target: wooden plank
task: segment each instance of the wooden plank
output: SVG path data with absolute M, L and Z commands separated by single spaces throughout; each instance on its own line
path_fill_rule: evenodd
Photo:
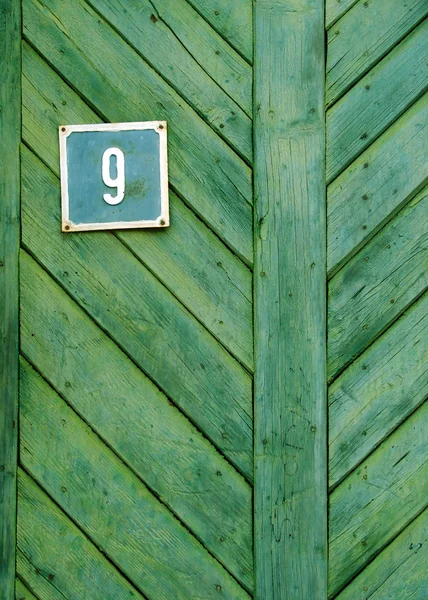
M 45 578 L 45 574 L 32 564 L 28 556 L 24 555 L 18 546 L 17 549 L 17 571 L 19 575 L 31 588 L 37 594 L 38 600 L 69 600 L 57 589 L 53 585 L 51 581 L 47 578 Z
M 130 471 L 59 396 L 30 368 L 21 373 L 21 460 L 24 468 L 89 537 L 148 598 L 187 600 L 192 596 L 212 600 L 218 600 L 220 590 L 222 597 L 229 600 L 249 600 L 249 596 L 207 551 L 141 483 L 139 479 Z
M 170 228 L 155 231 L 117 232 L 118 236 L 231 353 L 251 371 L 253 360 L 252 317 L 252 273 L 186 206 L 174 193 L 170 192 L 170 207 L 172 224 Z M 23 139 L 54 172 L 59 176 L 59 150 L 57 129 L 60 123 L 77 123 L 100 122 L 100 118 L 69 88 L 24 41 L 23 48 Z
M 327 112 L 327 182 L 330 183 L 342 171 L 426 91 L 428 82 L 428 66 L 425 59 L 428 49 L 428 21 L 425 21 L 410 34 Z
M 144 600 L 140 594 L 83 534 L 37 485 L 25 472 L 20 469 L 18 479 L 18 503 L 19 509 L 18 532 L 18 546 L 23 555 L 29 558 L 33 567 L 43 574 L 44 578 L 52 587 L 69 600 L 76 600 L 84 598 L 101 598 L 105 600 Z M 30 367 L 23 361 L 21 368 L 26 372 Z
M 170 122 L 169 133 L 169 172 L 171 184 L 203 220 L 247 263 L 252 263 L 252 187 L 251 170 L 178 95 L 161 77 L 157 74 L 108 26 L 84 2 L 62 3 L 57 16 L 50 12 L 49 7 L 57 8 L 57 0 L 45 0 L 43 7 L 34 0 L 23 0 L 24 34 L 65 78 L 107 120 L 113 122 L 164 119 Z
M 326 103 L 328 107 L 332 105 L 399 42 L 425 17 L 428 11 L 428 5 L 420 0 L 410 0 L 406 2 L 399 0 L 359 0 L 335 25 L 328 33 L 327 65 L 326 70 Z
M 329 457 L 330 486 L 336 485 L 361 461 L 424 401 L 428 390 L 427 352 L 428 326 L 428 295 L 426 294 L 414 306 L 363 354 L 334 382 L 329 391 Z
M 23 583 L 20 579 L 16 579 L 15 588 L 15 600 L 39 600 Z
M 428 587 L 428 510 L 426 510 L 418 517 L 359 575 L 353 580 L 337 598 L 337 600 L 383 600 L 387 599 L 402 600 L 408 599 L 417 600 L 425 600 Z
M 424 188 L 402 211 L 330 281 L 329 288 L 329 342 L 328 375 L 330 380 L 335 377 L 353 360 L 358 356 L 426 289 L 428 282 L 428 239 L 427 235 L 428 213 L 428 188 Z
M 408 524 L 425 508 L 428 494 L 428 457 L 426 439 L 426 433 L 428 425 L 428 401 L 403 424 L 332 493 L 330 500 L 329 594 L 335 596 L 348 582 L 351 578 L 361 570 Z
M 253 48 L 253 9 L 251 0 L 235 0 L 231 3 L 230 0 L 188 0 L 209 23 L 234 47 L 250 62 L 252 62 Z
M 213 447 L 94 323 L 44 272 L 30 261 L 24 260 L 21 312 L 21 347 L 24 354 L 44 377 L 91 426 L 125 462 L 246 588 L 252 589 L 252 489 Z
M 331 276 L 383 227 L 388 220 L 401 209 L 408 199 L 422 187 L 427 180 L 426 159 L 428 152 L 428 94 L 425 94 L 373 144 L 350 165 L 328 188 L 327 198 L 328 246 L 327 250 L 328 272 Z
M 324 111 L 324 23 L 323 2 L 300 0 L 291 4 L 268 1 L 255 3 L 255 210 L 255 397 L 254 401 L 255 453 L 255 548 L 256 598 L 260 600 L 326 598 L 326 553 L 327 539 L 326 477 L 325 284 L 325 242 Z
M 328 29 L 341 17 L 359 0 L 326 0 L 326 29 Z
M 18 294 L 18 261 L 20 230 L 19 220 L 20 208 L 20 176 L 21 96 L 20 82 L 21 72 L 21 9 L 19 0 L 0 0 L 0 154 L 1 158 L 0 171 L 0 308 L 1 312 L 0 327 L 0 465 L 0 600 L 12 600 L 14 596 L 15 576 L 16 504 L 17 426 L 18 402 L 19 305 Z
M 228 137 L 228 141 L 235 147 L 234 138 L 247 140 L 252 114 L 252 67 L 226 43 L 191 6 L 186 0 L 149 0 L 115 3 L 111 0 L 91 0 L 91 5 L 105 17 L 147 60 L 211 125 L 220 135 Z M 229 133 L 224 134 L 226 128 L 220 128 L 220 124 L 226 125 L 230 120 Z

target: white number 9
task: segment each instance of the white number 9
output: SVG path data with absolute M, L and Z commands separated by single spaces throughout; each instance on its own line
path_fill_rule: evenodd
M 104 153 L 102 159 L 102 178 L 104 183 L 109 187 L 116 188 L 117 192 L 116 196 L 106 193 L 103 195 L 104 201 L 110 205 L 117 205 L 123 200 L 125 192 L 125 160 L 123 152 L 118 148 L 109 148 Z M 111 165 L 110 161 L 112 155 L 116 157 L 116 162 L 117 176 L 114 178 L 111 177 Z

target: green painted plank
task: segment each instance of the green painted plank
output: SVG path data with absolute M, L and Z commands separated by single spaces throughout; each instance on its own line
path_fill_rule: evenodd
M 252 263 L 252 185 L 250 169 L 177 94 L 174 90 L 141 59 L 89 6 L 80 2 L 66 3 L 56 0 L 47 0 L 42 7 L 36 0 L 23 0 L 24 34 L 68 81 L 108 120 L 114 122 L 164 119 L 169 121 L 169 171 L 171 183 L 193 208 L 236 253 L 248 263 Z M 55 10 L 55 16 L 48 8 Z
M 250 270 L 220 242 L 218 238 L 195 216 L 175 194 L 170 192 L 170 207 L 172 226 L 161 231 L 123 231 L 116 234 L 156 275 L 189 310 L 202 322 L 215 337 L 251 371 L 253 359 L 252 318 L 252 276 Z M 100 122 L 99 118 L 70 87 L 65 84 L 24 41 L 23 48 L 23 139 L 58 176 L 59 172 L 59 150 L 57 129 L 60 123 Z
M 327 183 L 331 182 L 344 169 L 399 117 L 427 89 L 428 79 L 428 67 L 425 57 L 428 51 L 428 21 L 424 21 L 409 35 L 327 112 Z
M 138 479 L 43 380 L 31 369 L 26 369 L 21 376 L 21 458 L 23 466 L 89 537 L 149 598 L 187 600 L 191 597 L 218 600 L 220 590 L 224 599 L 249 599 L 248 595 L 224 569 L 149 491 L 141 483 Z
M 58 589 L 54 587 L 53 582 L 46 578 L 44 573 L 34 566 L 26 555 L 25 556 L 18 546 L 17 549 L 17 571 L 19 575 L 31 588 L 33 592 L 37 594 L 38 600 L 68 600 Z
M 186 0 L 164 0 L 122 1 L 115 3 L 111 0 L 91 0 L 90 4 L 105 17 L 182 96 L 203 116 L 220 135 L 225 136 L 234 147 L 241 146 L 246 148 L 252 137 L 248 132 L 251 128 L 252 108 L 252 69 L 208 24 L 191 6 Z M 245 152 L 251 157 L 252 153 L 250 146 Z
M 18 532 L 18 545 L 21 552 L 51 585 L 69 600 L 80 600 L 84 598 L 99 598 L 105 600 L 142 600 L 142 596 L 136 590 L 48 497 L 24 471 L 20 470 L 18 480 L 18 505 L 19 509 Z M 24 381 L 32 377 L 27 374 L 31 367 L 24 360 L 20 367 L 24 372 Z M 36 402 L 42 399 L 35 397 L 31 400 Z
M 23 154 L 22 235 L 23 244 L 67 290 L 92 317 L 137 363 L 241 471 L 252 478 L 252 378 L 137 259 L 125 247 L 116 237 L 107 232 L 101 232 L 66 235 L 60 232 L 59 195 L 59 180 L 38 160 L 25 150 Z
M 428 216 L 428 188 L 425 188 L 341 270 L 337 274 L 329 283 L 329 341 L 328 374 L 330 380 L 339 373 L 382 333 L 426 288 L 428 283 L 428 238 L 427 234 Z
M 15 587 L 15 600 L 39 600 L 24 584 L 21 580 L 17 579 L 16 578 Z
M 255 369 L 254 420 L 255 502 L 254 515 L 256 598 L 260 600 L 301 600 L 314 597 L 320 600 L 327 596 L 327 507 L 325 338 L 326 334 L 325 272 L 326 215 L 324 153 L 324 14 L 322 1 L 300 0 L 291 5 L 270 1 L 255 3 L 255 211 Z
M 327 65 L 326 70 L 326 103 L 328 107 L 334 103 L 416 26 L 426 15 L 428 11 L 428 4 L 420 0 L 409 0 L 405 3 L 401 0 L 359 0 L 335 25 L 328 33 Z
M 428 153 L 428 94 L 425 94 L 373 144 L 350 165 L 328 188 L 327 218 L 328 224 L 328 270 L 330 277 L 382 228 L 388 220 L 401 209 L 407 201 L 427 181 L 426 157 Z
M 19 311 L 18 288 L 18 262 L 20 227 L 19 223 L 20 205 L 20 170 L 21 104 L 20 74 L 21 68 L 21 8 L 19 0 L 0 0 L 0 190 L 0 304 L 1 308 L 0 331 L 0 540 L 0 600 L 12 600 L 14 596 L 15 578 L 16 500 L 17 437 L 18 391 L 18 367 Z
M 49 382 L 109 445 L 226 567 L 248 589 L 252 589 L 252 491 L 250 487 L 152 383 L 63 291 L 45 273 L 30 260 L 24 260 L 22 283 L 23 288 L 21 306 L 21 350 Z
M 426 510 L 416 519 L 359 575 L 353 580 L 337 598 L 337 600 L 382 600 L 426 600 L 426 593 L 428 589 L 428 510 Z
M 251 0 L 216 0 L 188 0 L 209 23 L 235 48 L 250 62 L 252 62 L 253 48 L 253 8 Z
M 423 402 L 428 393 L 427 348 L 428 330 L 428 294 L 419 301 L 361 356 L 334 382 L 329 391 L 329 460 L 330 486 L 336 485 L 340 481 L 404 420 Z
M 403 424 L 355 471 L 333 492 L 330 498 L 330 506 L 329 519 L 330 531 L 329 567 L 330 571 L 329 586 L 330 595 L 335 595 L 345 586 L 352 577 L 362 569 L 409 523 L 425 508 L 428 495 L 428 459 L 426 439 L 426 433 L 428 425 L 428 401 Z
M 326 29 L 330 28 L 333 24 L 349 10 L 358 0 L 326 0 Z

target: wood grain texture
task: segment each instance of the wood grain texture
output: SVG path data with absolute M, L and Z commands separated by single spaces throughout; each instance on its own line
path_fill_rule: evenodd
M 18 532 L 18 548 L 36 570 L 43 574 L 46 583 L 52 586 L 54 595 L 57 590 L 69 600 L 80 600 L 84 598 L 99 598 L 105 600 L 144 600 L 137 591 L 49 498 L 21 468 L 18 477 L 18 505 L 19 509 Z M 27 371 L 32 368 L 23 360 L 21 366 L 25 380 L 28 376 Z M 42 399 L 34 397 L 34 403 Z
M 359 1 L 357 0 L 326 0 L 325 4 L 326 8 L 326 29 L 328 29 L 341 17 L 355 4 Z
M 246 588 L 252 589 L 252 489 L 214 448 L 143 374 L 41 268 L 25 257 L 23 261 L 21 316 L 21 348 L 23 353 L 46 379 L 140 478 L 174 513 Z
M 252 309 L 252 273 L 188 208 L 174 193 L 170 191 L 170 207 L 172 227 L 161 230 L 115 232 L 124 244 L 140 259 L 234 356 L 251 371 L 253 366 Z M 55 174 L 59 175 L 59 150 L 57 136 L 58 126 L 62 123 L 94 123 L 102 121 L 70 87 L 66 85 L 24 41 L 23 48 L 23 139 L 49 167 Z
M 331 494 L 330 501 L 329 591 L 332 596 L 336 594 L 347 584 L 350 579 L 362 569 L 407 525 L 425 508 L 428 494 L 428 456 L 426 440 L 426 433 L 428 425 L 428 402 L 426 402 L 398 429 Z
M 252 477 L 252 460 L 251 377 L 224 349 L 126 248 L 116 237 L 107 232 L 65 236 L 60 232 L 59 197 L 59 180 L 37 159 L 33 160 L 23 174 L 23 191 L 22 236 L 23 244 L 90 315 L 134 360 L 237 467 L 250 478 Z
M 223 138 L 248 161 L 252 159 L 251 111 L 252 95 L 252 68 L 218 36 L 185 0 L 150 0 L 136 1 L 91 0 L 90 3 L 147 61 L 213 128 Z
M 37 0 L 24 0 L 23 7 L 24 34 L 76 90 L 110 122 L 135 121 L 164 119 L 170 122 L 169 133 L 169 175 L 171 184 L 203 220 L 247 263 L 252 263 L 252 185 L 251 170 L 237 155 L 155 71 L 127 44 L 83 1 L 69 3 L 58 0 L 46 0 L 42 6 Z
M 374 143 L 353 162 L 328 188 L 327 214 L 328 230 L 328 272 L 330 277 L 382 228 L 388 220 L 399 211 L 411 196 L 416 193 L 427 181 L 426 157 L 428 153 L 428 94 L 425 94 Z
M 425 92 L 428 86 L 428 66 L 425 59 L 428 49 L 428 21 L 425 21 L 414 30 L 327 112 L 327 182 L 330 183 L 341 172 Z
M 366 73 L 402 39 L 425 17 L 428 11 L 427 3 L 420 0 L 410 0 L 406 2 L 399 0 L 359 0 L 335 25 L 328 33 L 328 41 L 326 75 L 326 106 L 330 106 L 340 98 L 352 85 Z
M 421 513 L 379 556 L 338 595 L 337 600 L 385 600 L 425 600 L 428 587 L 428 509 Z
M 424 188 L 409 204 L 330 281 L 329 290 L 329 319 L 328 374 L 330 380 L 336 376 L 388 327 L 426 288 L 428 283 L 428 189 Z
M 419 301 L 364 353 L 334 382 L 329 391 L 329 462 L 330 486 L 336 485 L 340 481 L 402 422 L 409 416 L 428 395 L 428 296 L 426 293 Z
M 17 579 L 16 578 L 15 589 L 15 600 L 41 600 L 35 596 L 24 584 L 21 580 Z
M 140 482 L 61 398 L 31 368 L 21 375 L 21 464 L 88 536 L 148 598 L 187 600 L 193 596 L 211 600 L 218 600 L 220 590 L 226 600 L 248 600 L 249 596 L 207 551 L 200 544 Z
M 234 47 L 251 63 L 253 52 L 253 8 L 251 0 L 216 0 L 188 0 L 209 23 Z
M 0 0 L 0 210 L 0 399 L 0 600 L 13 600 L 15 583 L 16 498 L 16 482 L 18 419 L 18 369 L 19 311 L 18 288 L 18 260 L 20 227 L 19 223 L 20 205 L 20 172 L 21 104 L 20 74 L 21 68 L 21 8 L 19 0 Z
M 325 251 L 324 94 L 324 23 L 323 2 L 299 0 L 290 4 L 269 1 L 255 2 L 255 224 L 255 463 L 255 597 L 259 600 L 326 598 L 326 449 L 325 310 Z

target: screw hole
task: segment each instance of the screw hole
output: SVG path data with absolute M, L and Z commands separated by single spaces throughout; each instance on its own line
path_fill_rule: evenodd
M 66 130 L 65 126 L 64 128 L 63 126 L 61 129 L 62 132 L 65 132 Z

